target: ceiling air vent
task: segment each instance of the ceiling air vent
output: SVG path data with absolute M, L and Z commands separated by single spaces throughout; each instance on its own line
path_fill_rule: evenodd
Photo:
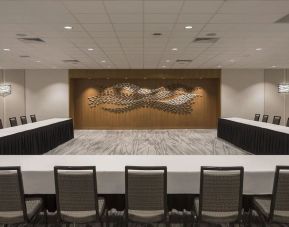
M 177 59 L 176 62 L 180 64 L 192 63 L 191 62 L 193 61 L 189 59 Z
M 289 23 L 289 14 L 277 20 L 275 23 Z
M 201 37 L 199 38 L 195 38 L 193 42 L 196 43 L 215 43 L 220 39 L 218 38 L 205 37 Z
M 64 63 L 79 63 L 79 60 L 73 59 L 69 59 L 67 60 L 63 60 Z
M 31 44 L 40 43 L 45 43 L 45 41 L 43 39 L 39 38 L 19 38 L 17 39 L 25 43 L 33 43 Z

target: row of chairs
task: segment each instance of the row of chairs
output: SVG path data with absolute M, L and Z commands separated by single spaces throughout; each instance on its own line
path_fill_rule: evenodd
M 272 124 L 279 125 L 280 125 L 281 120 L 281 116 L 274 116 L 273 119 Z M 264 114 L 262 118 L 262 122 L 263 122 L 267 123 L 269 118 L 269 115 Z M 262 115 L 259 114 L 255 114 L 254 121 L 258 121 L 260 120 L 260 116 Z M 288 117 L 286 126 L 289 127 L 289 119 Z
M 15 117 L 11 117 L 10 119 L 9 117 L 10 126 L 13 127 L 18 125 L 17 118 Z M 26 116 L 20 116 L 20 120 L 22 125 L 27 124 L 28 122 Z M 29 116 L 31 117 L 30 118 L 32 123 L 37 122 L 36 115 L 34 114 Z M 0 129 L 3 129 L 3 124 L 1 118 L 0 121 Z
M 243 189 L 244 167 L 201 167 L 200 190 L 200 195 L 195 197 L 192 212 L 193 224 L 198 224 L 203 222 L 217 224 L 228 223 L 231 227 L 236 223 L 244 223 L 243 218 L 244 211 L 242 205 Z M 97 192 L 97 185 L 96 170 L 95 166 L 81 167 L 55 166 L 54 170 L 57 210 L 57 219 L 59 224 L 85 224 L 100 222 L 101 226 L 108 221 L 105 199 L 99 196 Z M 164 223 L 169 227 L 170 221 L 170 217 L 167 204 L 167 167 L 163 166 L 153 167 L 125 166 L 125 203 L 124 220 L 127 226 L 130 222 L 143 224 Z M 43 211 L 45 215 L 46 225 L 47 223 L 47 217 L 42 198 L 25 198 L 24 194 L 21 170 L 20 167 L 0 167 L 0 223 L 7 225 L 8 224 L 31 223 L 39 213 Z M 250 214 L 255 210 L 264 224 L 267 223 L 289 223 L 289 166 L 277 166 L 276 168 L 273 192 L 270 197 L 253 197 L 253 203 Z M 250 218 L 248 225 L 251 225 Z

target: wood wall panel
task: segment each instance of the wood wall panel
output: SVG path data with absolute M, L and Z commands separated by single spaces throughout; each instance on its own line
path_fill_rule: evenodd
M 186 79 L 164 79 L 153 78 L 148 76 L 149 79 L 134 79 L 130 76 L 125 79 L 107 79 L 99 78 L 90 74 L 89 78 L 82 76 L 77 77 L 74 70 L 70 80 L 70 114 L 74 119 L 75 128 L 80 129 L 153 129 L 176 128 L 216 128 L 217 124 L 217 120 L 220 115 L 220 79 L 216 77 L 197 79 L 197 77 Z M 202 87 L 197 92 L 203 96 L 197 99 L 194 105 L 192 114 L 177 114 L 150 108 L 142 108 L 123 113 L 113 113 L 103 110 L 100 105 L 94 108 L 90 108 L 88 104 L 88 97 L 98 94 L 100 86 L 108 87 L 121 82 L 126 82 L 131 83 L 148 88 L 157 88 L 171 83 L 176 84 L 184 84 L 193 87 Z M 86 73 L 81 73 L 78 75 L 83 75 Z

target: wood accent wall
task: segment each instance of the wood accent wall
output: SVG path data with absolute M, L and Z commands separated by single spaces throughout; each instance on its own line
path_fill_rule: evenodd
M 74 120 L 75 129 L 155 129 L 178 128 L 217 128 L 217 120 L 220 115 L 220 70 L 70 70 L 70 115 Z M 89 107 L 88 102 L 88 97 L 98 94 L 100 87 L 109 87 L 117 83 L 130 83 L 135 84 L 141 87 L 149 88 L 153 89 L 170 84 L 182 84 L 192 87 L 200 87 L 197 93 L 203 96 L 196 99 L 194 104 L 192 104 L 193 112 L 190 114 L 179 114 L 167 112 L 161 110 L 149 108 L 142 108 L 123 113 L 112 113 L 102 109 L 100 105 L 93 108 Z

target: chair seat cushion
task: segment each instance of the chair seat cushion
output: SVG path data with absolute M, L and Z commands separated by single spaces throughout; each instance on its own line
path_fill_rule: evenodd
M 202 216 L 201 221 L 204 221 L 210 223 L 229 223 L 237 221 L 238 217 L 238 211 L 228 211 L 224 212 L 212 211 L 202 211 Z M 194 207 L 197 217 L 199 214 L 199 198 L 195 198 L 194 201 Z
M 96 212 L 95 210 L 79 211 L 63 211 L 62 209 L 61 213 L 61 217 L 64 221 L 72 223 L 83 223 L 96 222 L 97 220 Z M 103 213 L 105 209 L 105 199 L 100 197 L 98 200 L 99 215 L 101 216 Z
M 22 211 L 0 211 L 0 224 L 15 224 L 22 223 L 24 222 L 23 213 Z
M 0 214 L 0 223 L 5 224 L 13 224 L 24 223 L 23 211 L 22 210 L 20 211 L 1 211 Z M 43 206 L 43 200 L 40 198 L 28 198 L 25 200 L 26 206 L 28 219 L 30 220 L 42 210 Z
M 151 223 L 160 222 L 164 220 L 164 210 L 128 210 L 128 217 L 130 221 L 144 223 Z
M 258 209 L 259 213 L 260 212 L 268 219 L 269 217 L 271 205 L 271 199 L 267 197 L 254 197 L 253 200 L 253 204 L 255 209 Z M 287 211 L 274 210 L 273 220 L 274 222 L 285 223 L 289 223 L 289 210 Z

